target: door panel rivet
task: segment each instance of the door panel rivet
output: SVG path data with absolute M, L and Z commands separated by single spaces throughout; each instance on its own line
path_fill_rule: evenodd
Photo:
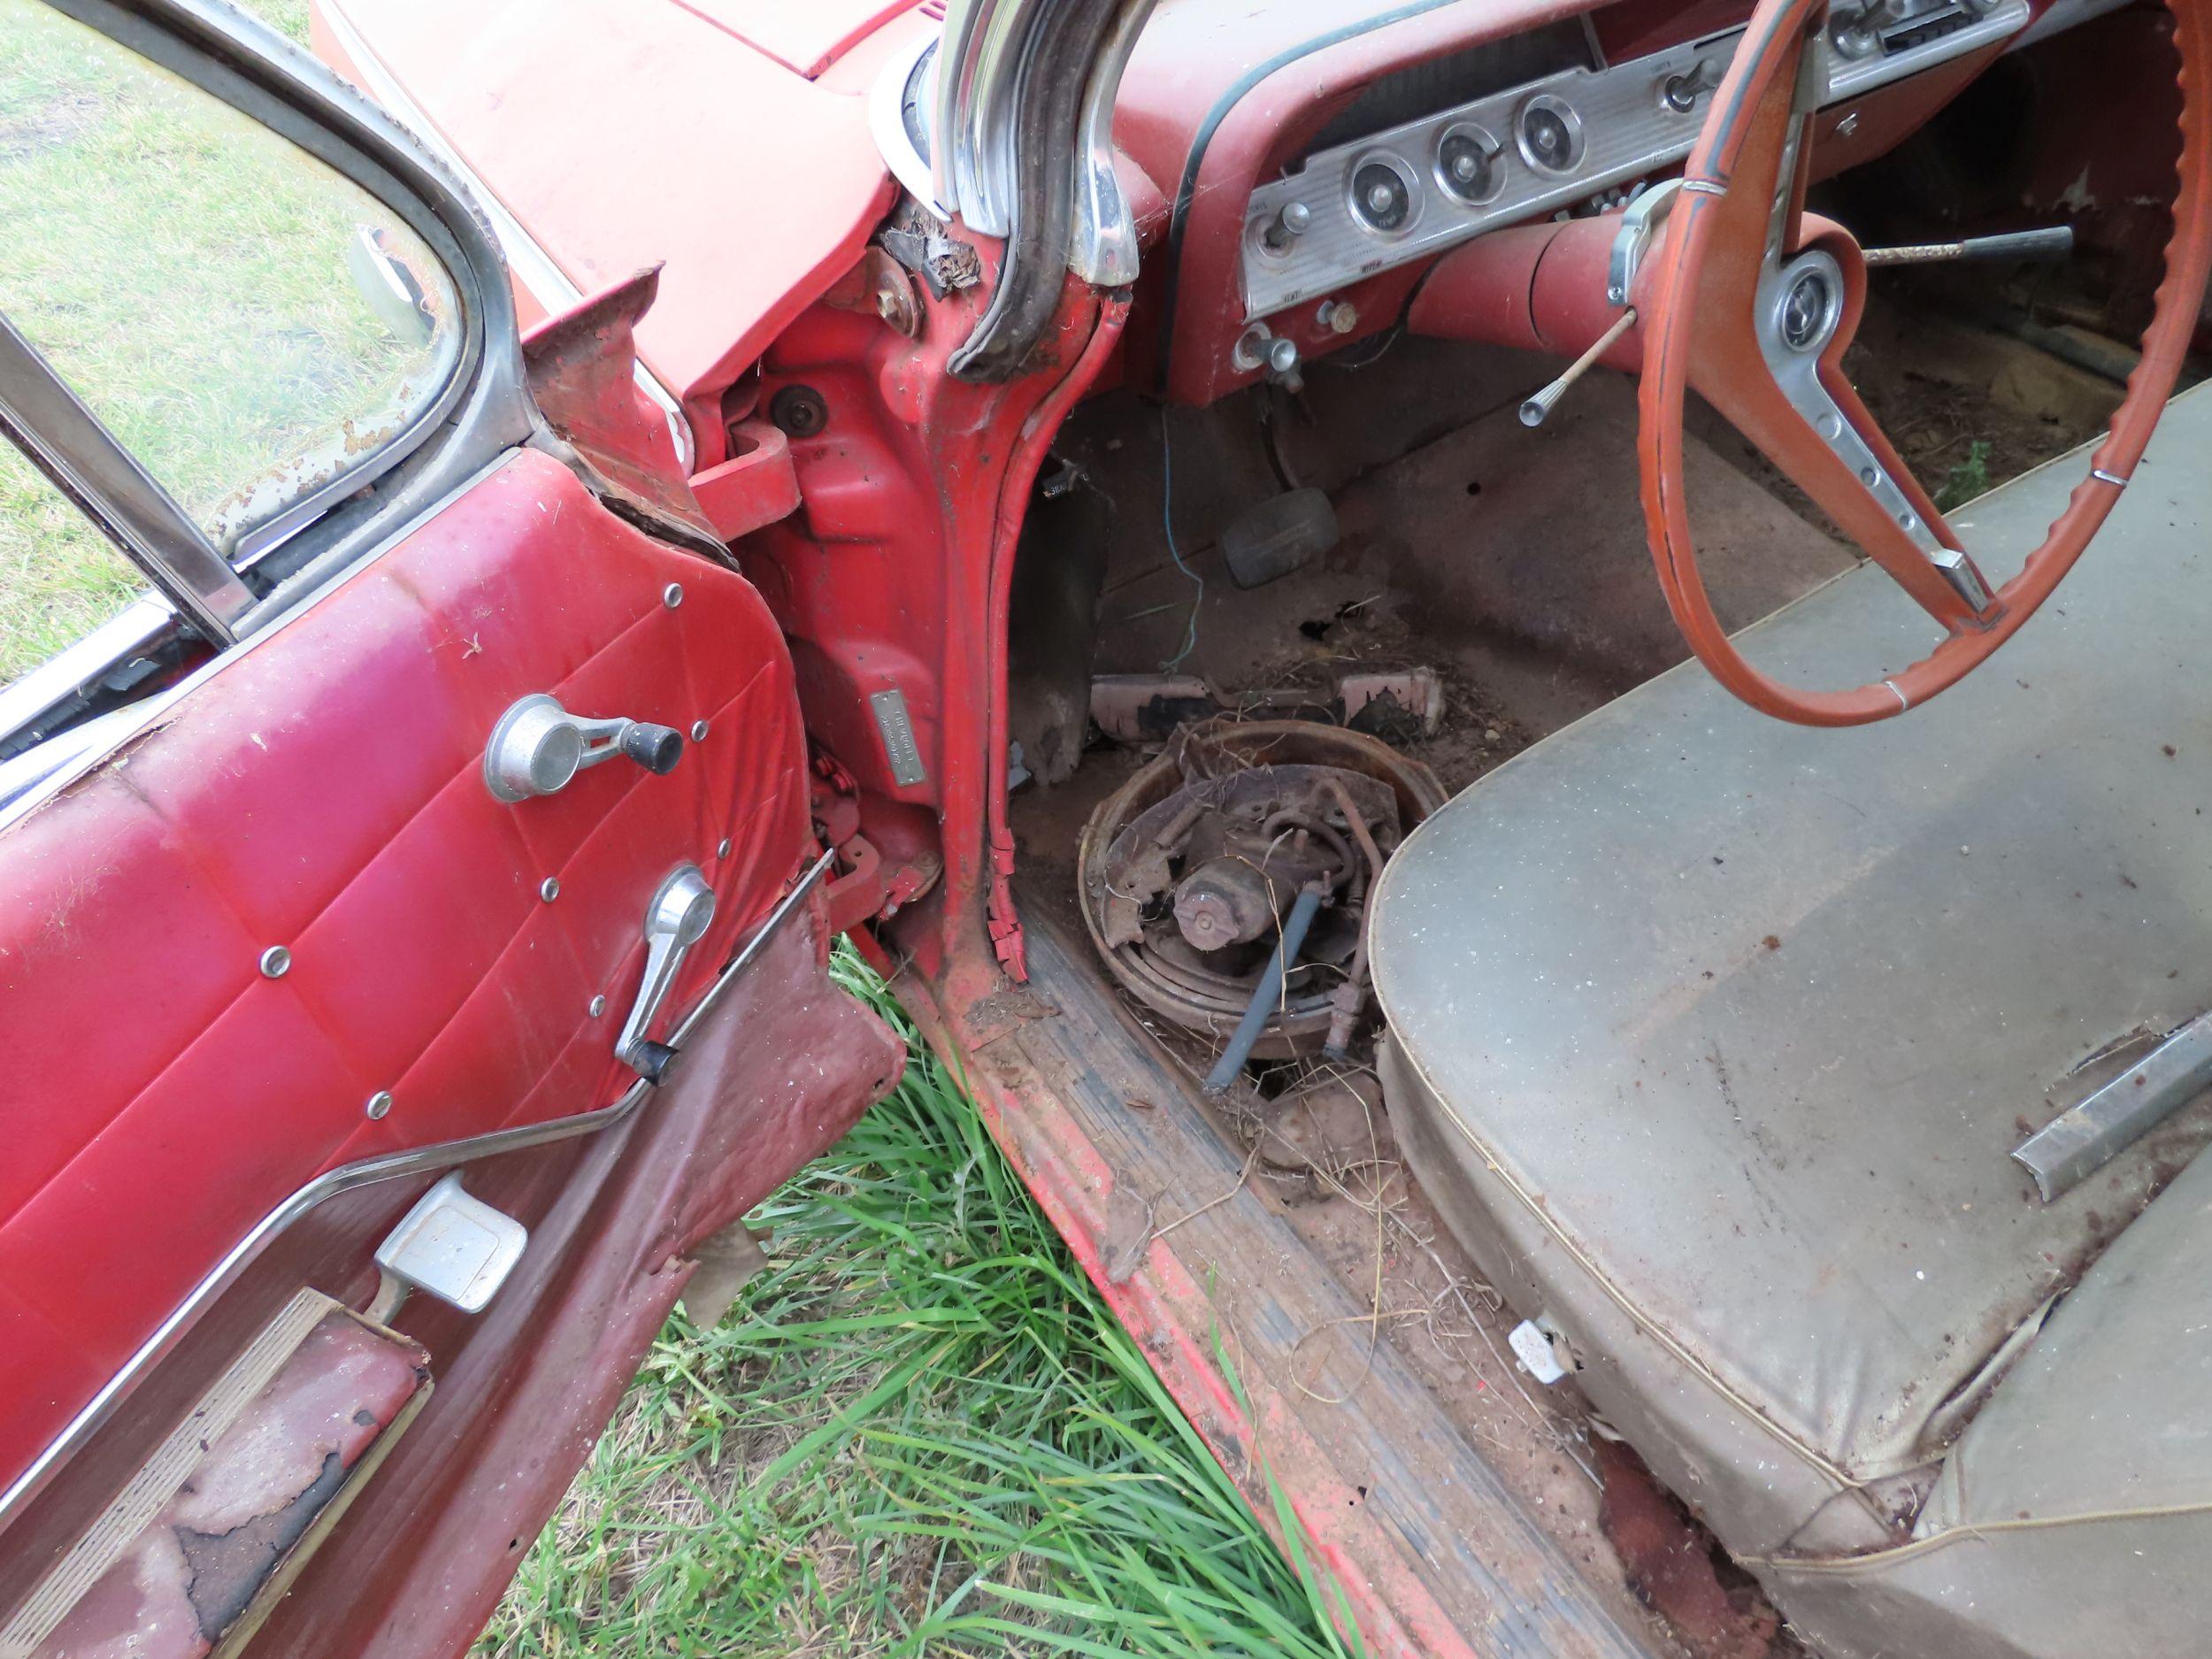
M 680 584 L 671 583 L 664 590 L 662 597 L 666 607 L 672 610 L 680 606 L 684 597 L 683 588 Z
M 726 858 L 731 854 L 733 842 L 726 837 L 718 843 L 717 853 L 718 858 Z
M 541 883 L 539 890 L 541 899 L 549 903 L 557 898 L 560 889 L 560 883 L 557 878 L 548 877 Z
M 607 999 L 603 995 L 595 995 L 588 1006 L 589 1016 L 594 1018 L 601 1017 L 606 1011 Z
M 709 733 L 709 724 L 704 718 L 695 722 L 691 728 L 690 735 L 694 742 L 703 741 Z
M 291 964 L 291 953 L 284 946 L 272 946 L 264 951 L 258 960 L 259 972 L 265 977 L 273 979 L 280 978 L 286 974 Z
M 380 1120 L 388 1115 L 393 1104 L 393 1095 L 388 1091 L 380 1091 L 370 1097 L 365 1109 L 367 1117 L 373 1120 Z

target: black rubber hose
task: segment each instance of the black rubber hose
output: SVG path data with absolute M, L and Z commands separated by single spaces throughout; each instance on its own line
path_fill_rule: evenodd
M 1269 1017 L 1279 999 L 1288 964 L 1295 956 L 1319 908 L 1323 894 L 1317 886 L 1302 888 L 1283 926 L 1279 941 L 1234 1033 L 1202 1087 L 1208 1095 L 1219 1095 L 1228 1088 L 1250 1056 Z

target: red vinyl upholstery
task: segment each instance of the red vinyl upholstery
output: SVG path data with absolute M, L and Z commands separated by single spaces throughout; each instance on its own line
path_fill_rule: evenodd
M 720 905 L 673 1003 L 686 1005 L 810 852 L 803 737 L 786 648 L 754 589 L 735 573 L 658 543 L 606 513 L 562 465 L 526 449 L 309 611 L 237 653 L 102 766 L 0 837 L 0 1481 L 22 1468 L 252 1224 L 324 1168 L 380 1153 L 604 1105 L 632 1079 L 611 1052 L 641 974 L 643 910 L 660 879 L 687 858 L 714 882 Z M 709 733 L 664 778 L 619 758 L 581 773 L 559 795 L 507 806 L 490 796 L 479 769 L 493 722 L 518 697 L 542 690 L 582 716 L 625 715 Z M 258 959 L 272 944 L 292 951 L 289 972 L 265 979 Z M 380 1122 L 364 1110 L 383 1090 L 395 1101 Z

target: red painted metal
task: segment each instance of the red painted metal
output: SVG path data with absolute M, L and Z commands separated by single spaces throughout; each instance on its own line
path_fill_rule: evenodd
M 0 1094 L 11 1154 L 0 1169 L 0 1473 L 12 1479 L 247 1228 L 320 1170 L 372 1155 L 603 1105 L 629 1081 L 611 1040 L 640 969 L 643 906 L 660 878 L 686 858 L 709 872 L 722 903 L 680 1002 L 767 908 L 810 848 L 803 743 L 787 661 L 770 615 L 742 579 L 622 525 L 550 458 L 524 450 L 307 613 L 244 650 L 162 715 L 151 732 L 0 839 L 0 1040 L 15 1057 Z M 480 775 L 483 744 L 500 711 L 535 690 L 587 714 L 625 713 L 710 733 L 664 779 L 622 762 L 585 772 L 560 795 L 510 807 L 492 799 Z M 127 1217 L 133 1271 L 115 1272 L 109 1244 Z M 292 954 L 280 979 L 256 966 L 278 944 Z M 380 1120 L 363 1108 L 381 1089 L 395 1102 Z
M 1020 518 L 1059 413 L 1032 419 L 1048 399 L 1062 412 L 1110 360 L 1098 296 L 1071 280 L 1039 354 L 1040 371 L 1004 386 L 972 386 L 951 379 L 944 363 L 973 327 L 987 287 L 924 303 L 919 337 L 910 339 L 879 317 L 817 304 L 785 333 L 762 362 L 761 399 L 791 385 L 810 387 L 829 411 L 822 431 L 790 442 L 805 505 L 802 512 L 743 540 L 736 550 L 789 636 L 809 731 L 856 783 L 863 832 L 895 866 L 941 849 L 943 880 L 898 924 L 920 971 L 961 975 L 970 996 L 996 989 L 1000 967 L 961 959 L 959 942 L 990 925 L 995 767 L 1003 763 L 1003 596 Z M 899 782 L 871 700 L 894 690 L 902 698 L 926 775 Z M 995 247 L 983 245 L 987 273 L 995 265 Z
M 722 396 L 741 372 L 854 261 L 891 202 L 892 186 L 867 128 L 864 100 L 803 78 L 712 22 L 676 4 L 611 0 L 315 0 L 352 24 L 434 127 L 580 291 L 597 292 L 656 263 L 663 266 L 659 301 L 636 330 L 641 357 L 690 414 L 702 470 L 725 459 Z
M 610 490 L 649 516 L 711 536 L 717 532 L 685 475 L 665 412 L 641 388 L 634 375 L 634 327 L 657 297 L 660 273 L 657 267 L 643 271 L 534 327 L 521 340 L 529 388 L 540 411 L 557 435 L 571 445 Z
M 787 436 L 770 422 L 745 419 L 730 424 L 727 442 L 730 458 L 695 476 L 689 483 L 714 530 L 726 541 L 733 541 L 793 514 L 800 506 L 801 492 Z
M 1407 311 L 1407 326 L 1413 334 L 1432 337 L 1486 342 L 1570 357 L 1578 356 L 1617 322 L 1621 310 L 1606 303 L 1607 267 L 1621 217 L 1608 214 L 1566 221 L 1543 223 L 1498 231 L 1463 245 L 1437 260 Z M 1601 360 L 1610 366 L 1633 373 L 1642 363 L 1640 332 L 1632 326 Z
M 891 19 L 913 8 L 918 0 L 819 0 L 807 6 L 767 0 L 676 0 L 683 8 L 711 22 L 795 73 L 812 80 L 821 75 L 861 41 Z
M 1292 1511 L 1304 1550 L 1325 1568 L 1377 1659 L 1477 1659 L 1478 1650 L 1450 1618 L 1277 1391 L 1258 1376 L 1230 1379 L 1219 1348 L 1221 1328 L 1209 1287 L 1192 1278 L 1169 1250 L 1156 1243 L 1129 1272 L 1110 1276 L 1103 1259 L 1116 1171 L 1063 1102 L 1048 1089 L 1018 1094 L 962 1056 L 1001 1033 L 994 1017 L 977 1008 L 949 1015 L 919 987 L 902 989 L 902 1002 L 932 1043 L 973 1087 L 987 1127 L 1056 1230 L 1269 1532 L 1282 1541 L 1271 1480 Z

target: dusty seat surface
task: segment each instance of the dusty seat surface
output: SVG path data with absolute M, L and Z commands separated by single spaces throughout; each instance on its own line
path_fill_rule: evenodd
M 1392 861 L 1374 911 L 1373 976 L 1394 1034 L 1385 1059 L 1393 1117 L 1417 1170 L 1479 1260 L 1581 1363 L 1583 1386 L 1739 1555 L 1816 1557 L 1885 1549 L 1959 1506 L 1928 1502 L 1946 1455 L 2021 1350 L 2045 1355 L 2067 1322 L 2048 1310 L 2205 1143 L 2212 1107 L 2201 1099 L 2057 1203 L 2041 1205 L 2010 1149 L 2098 1080 L 2110 1044 L 2169 1030 L 2212 1004 L 2212 685 L 2203 669 L 2206 580 L 2212 575 L 2212 396 L 2178 399 L 2111 522 L 2047 611 L 1982 674 L 1905 719 L 1840 733 L 1786 727 L 1740 706 L 1693 664 L 1663 675 L 1516 758 L 1432 817 Z M 1749 632 L 1752 660 L 1812 685 L 1850 685 L 1901 667 L 1928 643 L 1924 625 L 1878 571 L 1852 572 Z M 1993 577 L 2010 574 L 2087 466 L 2070 458 L 1964 508 L 1954 520 Z M 2176 1478 L 2199 1501 L 2212 1500 L 2212 1401 L 2200 1386 L 2171 1413 L 2194 1452 Z

